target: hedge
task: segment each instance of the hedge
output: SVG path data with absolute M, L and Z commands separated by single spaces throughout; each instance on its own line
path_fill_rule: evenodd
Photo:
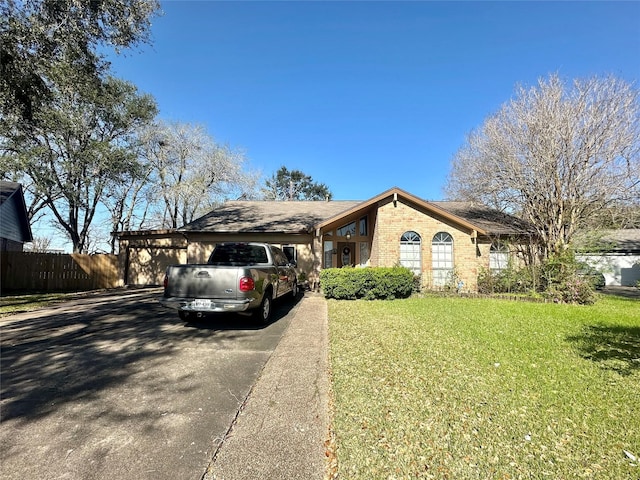
M 403 267 L 384 267 L 350 268 L 335 268 L 325 269 L 320 272 L 321 287 L 325 297 L 344 300 L 363 299 L 367 300 L 405 298 L 410 296 L 414 287 L 414 276 L 411 270 Z

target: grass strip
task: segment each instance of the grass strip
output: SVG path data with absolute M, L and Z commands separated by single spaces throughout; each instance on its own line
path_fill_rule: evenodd
M 41 293 L 37 294 L 11 295 L 0 297 L 0 316 L 36 310 L 40 308 L 76 297 L 78 293 Z

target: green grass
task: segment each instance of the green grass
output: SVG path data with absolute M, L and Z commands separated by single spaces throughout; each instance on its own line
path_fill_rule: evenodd
M 582 478 L 615 479 L 640 478 L 640 467 L 624 451 L 640 457 L 640 301 L 606 297 L 593 306 L 541 304 L 482 299 L 429 298 L 388 301 L 329 301 L 330 349 L 335 406 L 334 423 L 340 479 L 351 480 L 436 478 L 441 479 L 565 479 Z
M 12 295 L 0 297 L 0 316 L 8 315 L 15 313 L 32 311 L 62 301 L 69 299 L 70 297 L 77 296 L 77 293 L 42 293 L 38 294 Z

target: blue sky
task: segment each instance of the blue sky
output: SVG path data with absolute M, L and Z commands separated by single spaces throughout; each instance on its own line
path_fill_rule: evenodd
M 530 85 L 554 72 L 568 79 L 611 74 L 636 83 L 640 80 L 640 2 L 361 2 L 327 1 L 323 2 L 167 1 L 162 3 L 163 15 L 155 20 L 152 30 L 153 44 L 111 59 L 115 73 L 156 98 L 162 119 L 204 124 L 217 141 L 244 150 L 252 168 L 269 177 L 281 166 L 297 169 L 328 185 L 337 200 L 366 200 L 395 185 L 427 200 L 441 200 L 452 155 L 464 143 L 465 135 L 512 97 L 516 84 Z

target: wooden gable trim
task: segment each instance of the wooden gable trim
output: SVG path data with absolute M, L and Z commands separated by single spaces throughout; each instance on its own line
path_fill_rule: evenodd
M 400 197 L 411 203 L 425 210 L 433 213 L 465 228 L 476 235 L 489 235 L 486 230 L 463 219 L 429 202 L 423 200 L 397 187 L 394 187 L 386 191 L 343 212 L 316 225 L 314 230 L 318 231 L 325 227 L 348 217 L 355 216 L 360 212 L 369 210 L 371 207 L 389 199 L 396 203 Z

